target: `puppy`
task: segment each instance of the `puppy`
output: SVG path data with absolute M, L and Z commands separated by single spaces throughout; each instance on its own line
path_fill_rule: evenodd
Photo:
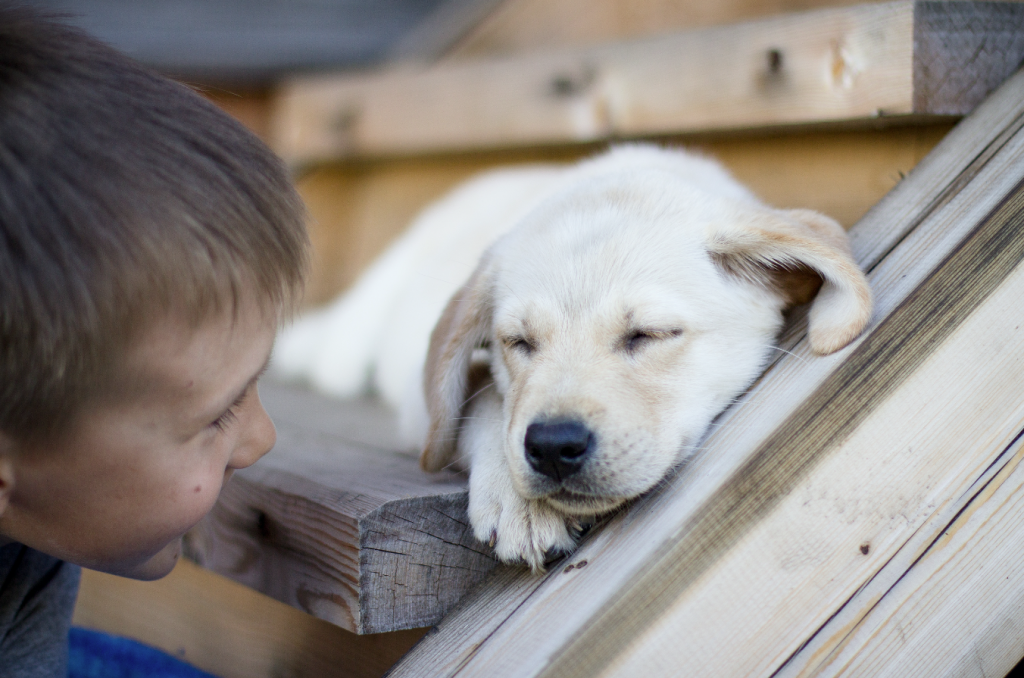
M 639 145 L 621 147 L 571 168 L 506 174 L 504 182 L 522 187 L 537 178 L 499 230 L 511 229 L 485 250 L 467 281 L 451 297 L 429 339 L 423 375 L 424 398 L 400 394 L 407 431 L 426 428 L 421 464 L 429 472 L 456 464 L 470 469 L 469 516 L 476 538 L 493 546 L 499 559 L 542 570 L 546 559 L 573 550 L 578 523 L 609 511 L 652 488 L 695 450 L 711 421 L 760 374 L 769 360 L 787 308 L 811 301 L 808 317 L 810 347 L 820 355 L 837 351 L 855 338 L 870 320 L 871 296 L 864 276 L 853 261 L 843 229 L 831 219 L 807 210 L 775 210 L 760 202 L 713 161 L 681 151 Z M 448 203 L 449 217 L 471 215 L 469 228 L 484 229 L 508 214 Z M 478 193 L 471 199 L 496 205 Z

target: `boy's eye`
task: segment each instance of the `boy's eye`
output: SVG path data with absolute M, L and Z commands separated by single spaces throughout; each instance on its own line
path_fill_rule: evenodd
M 235 411 L 235 407 L 234 405 L 226 411 L 211 423 L 211 426 L 221 432 L 225 431 L 229 426 L 237 420 L 237 415 Z
M 220 432 L 224 431 L 237 420 L 237 409 L 244 401 L 252 387 L 252 385 L 244 390 L 241 395 L 230 405 L 228 409 L 213 421 L 211 422 L 210 426 L 216 429 Z

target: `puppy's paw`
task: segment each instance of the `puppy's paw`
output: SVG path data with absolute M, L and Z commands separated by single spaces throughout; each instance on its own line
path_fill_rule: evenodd
M 568 518 L 546 501 L 525 499 L 515 489 L 507 459 L 502 451 L 503 421 L 501 396 L 493 389 L 480 389 L 467 412 L 467 424 L 460 433 L 458 443 L 459 459 L 469 460 L 470 473 L 469 516 L 476 538 L 492 547 L 500 560 L 507 563 L 526 563 L 536 572 L 544 571 L 545 562 L 559 555 L 573 552 L 580 525 L 575 518 Z
M 476 538 L 490 545 L 499 559 L 507 563 L 525 563 L 535 572 L 544 572 L 546 562 L 558 556 L 571 553 L 576 547 L 575 537 L 567 526 L 567 518 L 544 501 L 524 499 L 509 486 L 496 491 L 493 487 L 478 492 L 470 491 L 469 516 Z

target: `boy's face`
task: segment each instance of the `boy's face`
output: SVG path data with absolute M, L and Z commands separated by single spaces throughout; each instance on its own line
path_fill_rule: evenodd
M 256 382 L 268 360 L 276 329 L 275 319 L 252 303 L 242 303 L 235 316 L 226 311 L 195 328 L 173 315 L 155 323 L 125 358 L 123 374 L 110 396 L 87 404 L 67 433 L 58 439 L 7 454 L 11 481 L 8 506 L 0 515 L 0 535 L 85 567 L 142 579 L 160 578 L 174 566 L 180 551 L 180 537 L 211 509 L 233 470 L 250 466 L 275 444 L 275 430 L 259 399 Z

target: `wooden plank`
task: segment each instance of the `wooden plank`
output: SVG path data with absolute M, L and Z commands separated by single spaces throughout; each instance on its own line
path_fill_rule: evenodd
M 284 86 L 276 105 L 273 139 L 276 150 L 292 164 L 368 156 L 388 156 L 500 147 L 591 142 L 608 139 L 815 124 L 890 121 L 966 113 L 977 104 L 989 82 L 1005 79 L 1024 54 L 1024 7 L 1016 3 L 902 1 L 816 11 L 589 48 L 559 50 L 499 59 L 462 61 L 358 75 L 300 78 Z M 979 87 L 942 87 L 953 80 L 951 72 L 966 81 L 980 81 Z
M 1005 676 L 1020 659 L 1023 634 L 1020 611 L 1024 604 L 1024 573 L 1018 544 L 1024 543 L 1021 498 L 1024 494 L 1024 442 L 1019 436 L 967 491 L 934 516 L 900 548 L 899 552 L 816 633 L 809 643 L 787 661 L 777 676 L 837 675 L 908 676 L 907 664 L 930 676 L 957 675 Z M 981 635 L 981 640 L 970 643 L 957 642 L 962 636 Z
M 221 678 L 276 678 L 282 676 L 313 676 L 355 678 L 378 678 L 422 636 L 425 629 L 373 636 L 357 636 L 182 560 L 165 579 L 149 582 L 131 580 L 84 569 L 73 624 L 128 637 L 161 649 Z
M 557 47 L 578 47 L 637 38 L 657 34 L 739 22 L 783 13 L 857 4 L 863 0 L 691 0 L 684 2 L 673 0 L 507 0 L 454 45 L 445 56 L 458 59 L 505 54 Z
M 585 145 L 525 151 L 521 150 L 316 166 L 297 180 L 311 215 L 310 230 L 314 255 L 313 273 L 305 297 L 312 306 L 328 301 L 354 281 L 357 275 L 403 230 L 420 209 L 475 172 L 503 165 L 536 162 L 569 162 L 594 152 L 595 148 Z M 796 133 L 689 140 L 689 146 L 717 157 L 746 185 L 771 204 L 781 207 L 808 208 L 822 211 L 849 227 L 905 176 L 952 127 L 951 123 L 887 128 L 878 130 L 810 131 Z
M 398 448 L 395 415 L 368 402 L 336 402 L 302 389 L 268 383 L 261 386 L 261 396 L 278 429 L 278 442 L 273 452 L 252 467 L 239 472 L 224 489 L 214 510 L 189 535 L 189 554 L 202 565 L 315 616 L 361 635 L 428 626 L 436 622 L 496 564 L 486 547 L 476 542 L 466 520 L 467 493 L 465 479 L 453 473 L 429 475 L 421 471 L 414 457 L 391 451 Z
M 1020 65 L 1022 60 L 1020 27 L 1021 7 L 1011 4 L 964 2 L 933 2 L 915 7 L 914 36 L 914 110 L 938 114 L 962 115 L 969 111 L 965 106 L 966 102 L 978 103 Z
M 676 602 L 696 598 L 732 552 L 758 538 L 761 518 L 774 515 L 812 469 L 823 473 L 842 441 L 803 448 L 810 456 L 789 452 L 786 444 L 773 456 L 764 444 L 778 429 L 855 356 L 871 350 L 871 340 L 929 275 L 1024 177 L 1024 134 L 1018 133 L 1024 113 L 1024 75 L 1018 75 L 937 147 L 933 154 L 853 229 L 856 256 L 869 270 L 878 308 L 868 335 L 835 356 L 813 359 L 803 342 L 796 344 L 706 438 L 701 454 L 683 472 L 615 518 L 585 542 L 569 564 L 540 579 L 521 574 L 497 578 L 471 596 L 389 674 L 447 676 L 597 675 L 606 666 L 611 671 L 650 635 L 675 628 L 663 617 Z M 752 637 L 745 632 L 775 631 L 780 646 L 795 649 L 814 632 L 814 623 L 795 626 L 760 613 L 784 609 L 784 599 L 775 606 L 745 605 L 745 575 L 719 587 L 718 617 L 695 617 L 717 630 L 730 627 L 714 620 L 729 617 L 740 627 L 718 651 L 728 662 L 753 656 L 780 664 L 788 655 L 738 652 Z M 912 531 L 926 520 L 934 507 L 916 504 L 914 499 L 950 489 L 943 502 L 978 476 L 937 476 L 934 487 L 918 476 L 903 496 L 895 490 L 888 502 L 918 508 L 906 528 Z M 822 554 L 807 546 L 807 540 L 824 538 L 795 528 L 764 547 L 760 556 L 774 564 L 811 562 Z M 823 586 L 838 607 L 864 583 L 818 576 L 800 582 Z M 892 553 L 901 540 L 893 534 L 871 549 L 873 567 L 880 567 L 879 553 Z M 1005 418 L 991 438 L 1010 439 L 1013 415 L 1005 410 L 992 416 Z M 683 632 L 670 634 L 674 658 L 693 646 Z M 984 468 L 983 440 L 965 463 Z M 837 495 L 835 501 L 854 509 L 856 497 Z M 883 391 L 875 407 L 899 401 Z M 758 589 L 757 602 L 774 591 L 770 585 Z M 921 352 L 930 356 L 951 334 Z M 859 555 L 863 541 L 853 541 L 851 558 Z M 1016 408 L 1021 398 L 1009 394 L 1007 401 Z M 755 583 L 761 575 L 756 568 L 748 574 Z M 828 606 L 803 611 L 813 616 Z M 826 406 L 821 415 L 827 423 L 831 411 Z M 997 456 L 1006 447 L 990 446 Z M 861 573 L 868 579 L 872 571 L 868 566 Z M 975 636 L 962 642 L 985 642 Z M 953 418 L 947 413 L 932 422 Z M 946 291 L 961 287 L 946 283 Z M 932 387 L 932 392 L 956 390 Z M 745 614 L 757 620 L 743 623 Z

